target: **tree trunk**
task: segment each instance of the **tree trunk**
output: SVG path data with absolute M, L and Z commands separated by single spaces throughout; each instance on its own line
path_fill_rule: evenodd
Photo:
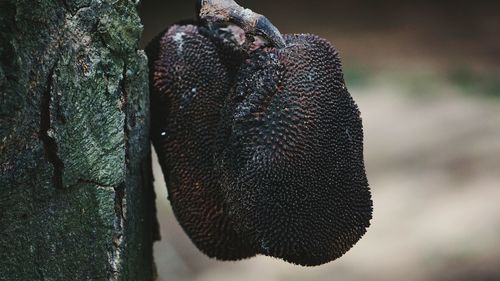
M 137 47 L 142 28 L 136 9 L 137 0 L 0 0 L 0 280 L 154 280 L 155 271 L 152 254 L 152 243 L 158 237 L 152 182 L 149 136 L 149 102 L 147 80 L 147 58 Z

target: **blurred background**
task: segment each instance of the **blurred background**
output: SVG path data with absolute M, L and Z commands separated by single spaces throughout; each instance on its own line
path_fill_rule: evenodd
M 218 262 L 207 258 L 193 246 L 176 221 L 166 198 L 166 189 L 159 166 L 154 167 L 158 199 L 158 213 L 163 239 L 154 246 L 160 281 L 289 280 L 393 280 L 500 281 L 500 1 L 463 1 L 303 0 L 265 0 L 240 1 L 240 4 L 266 16 L 284 33 L 313 33 L 329 39 L 341 52 L 347 84 L 362 113 L 365 130 L 365 162 L 374 202 L 374 217 L 365 237 L 342 258 L 323 266 L 311 268 L 297 267 L 272 258 L 260 257 L 240 262 Z M 194 0 L 143 0 L 140 9 L 145 29 L 142 47 L 154 36 L 167 26 L 179 20 L 194 17 Z

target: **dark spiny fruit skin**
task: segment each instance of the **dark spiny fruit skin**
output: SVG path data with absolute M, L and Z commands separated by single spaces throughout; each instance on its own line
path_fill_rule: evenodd
M 220 150 L 216 135 L 219 122 L 221 109 L 230 90 L 230 78 L 213 42 L 200 33 L 200 28 L 193 25 L 176 25 L 152 42 L 147 50 L 150 61 L 151 105 L 152 115 L 152 140 L 158 155 L 167 184 L 170 200 L 175 214 L 180 224 L 197 247 L 208 256 L 223 260 L 236 260 L 253 256 L 257 253 L 250 247 L 243 236 L 236 233 L 228 217 L 218 183 L 218 176 L 214 168 L 214 151 Z
M 359 111 L 345 87 L 339 58 L 335 49 L 325 40 L 309 35 L 288 35 L 286 49 L 265 48 L 249 53 L 249 42 L 239 45 L 231 40 L 232 34 L 223 29 L 210 30 L 193 25 L 176 25 L 151 43 L 147 50 L 150 59 L 152 112 L 152 137 L 168 186 L 170 199 L 178 221 L 198 248 L 209 256 L 224 260 L 235 260 L 253 256 L 258 253 L 280 258 L 292 263 L 309 266 L 322 264 L 340 257 L 360 239 L 370 224 L 372 204 L 363 162 L 363 133 Z
M 323 264 L 342 256 L 364 235 L 372 217 L 372 202 L 364 167 L 363 154 L 363 134 L 360 113 L 345 86 L 338 53 L 327 41 L 311 35 L 287 35 L 287 48 L 257 50 L 242 65 L 237 76 L 237 84 L 228 99 L 225 110 L 222 133 L 227 141 L 218 157 L 221 173 L 221 187 L 237 232 L 252 236 L 250 242 L 262 254 L 280 258 L 292 263 L 308 266 Z

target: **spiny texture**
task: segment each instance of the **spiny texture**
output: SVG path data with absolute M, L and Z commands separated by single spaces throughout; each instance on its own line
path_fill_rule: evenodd
M 152 62 L 152 136 L 165 176 L 173 209 L 181 225 L 196 245 L 209 256 L 227 260 L 244 258 L 259 254 L 280 258 L 292 263 L 309 266 L 322 264 L 340 257 L 354 245 L 364 234 L 371 218 L 372 204 L 363 162 L 363 133 L 359 110 L 346 89 L 337 52 L 327 41 L 311 35 L 286 35 L 287 47 L 283 49 L 256 47 L 230 29 L 207 30 L 200 26 L 173 26 L 158 42 L 156 51 L 148 51 Z
M 287 49 L 259 49 L 243 64 L 238 74 L 235 89 L 230 95 L 224 122 L 227 142 L 220 158 L 221 186 L 238 233 L 251 233 L 252 241 L 262 254 L 281 258 L 290 262 L 303 265 L 318 265 L 340 257 L 354 245 L 364 234 L 371 218 L 372 204 L 363 162 L 363 134 L 360 114 L 345 86 L 337 52 L 327 41 L 311 35 L 286 35 Z
M 157 151 L 167 184 L 170 200 L 175 214 L 179 222 L 196 246 L 208 256 L 223 260 L 231 260 L 244 258 L 255 255 L 255 251 L 250 248 L 243 236 L 236 234 L 228 216 L 219 186 L 217 172 L 214 168 L 214 152 L 219 149 L 216 134 L 220 118 L 220 113 L 230 87 L 228 75 L 215 46 L 208 38 L 201 34 L 199 28 L 193 25 L 173 26 L 159 40 L 156 51 L 154 47 L 149 49 L 150 57 L 156 52 L 158 57 L 154 60 L 151 73 L 152 97 L 152 138 Z

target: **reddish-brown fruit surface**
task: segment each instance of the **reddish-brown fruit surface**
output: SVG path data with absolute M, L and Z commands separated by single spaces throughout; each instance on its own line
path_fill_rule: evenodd
M 362 124 L 359 111 L 346 88 L 337 51 L 326 40 L 310 35 L 287 35 L 287 48 L 280 49 L 259 47 L 256 51 L 231 40 L 232 34 L 221 29 L 213 31 L 191 25 L 173 26 L 149 48 L 148 54 L 151 60 L 152 114 L 152 137 L 166 179 L 171 203 L 178 221 L 198 248 L 209 256 L 225 260 L 234 260 L 261 254 L 280 258 L 292 263 L 309 266 L 323 264 L 342 256 L 364 235 L 372 217 L 372 201 L 364 168 Z
M 197 247 L 208 256 L 223 260 L 236 260 L 252 256 L 256 253 L 241 236 L 236 234 L 228 216 L 218 182 L 217 172 L 214 168 L 214 152 L 219 149 L 216 136 L 222 108 L 230 88 L 228 74 L 220 59 L 215 45 L 205 36 L 199 33 L 199 27 L 192 25 L 176 26 L 170 28 L 157 42 L 157 49 L 149 48 L 150 57 L 155 56 L 152 62 L 151 82 L 152 110 L 152 137 L 166 181 L 170 200 L 176 217 L 183 228 Z
M 255 247 L 263 254 L 280 258 L 301 265 L 318 265 L 338 258 L 350 249 L 364 234 L 372 216 L 372 203 L 364 168 L 363 153 L 363 134 L 360 113 L 345 86 L 339 58 L 336 51 L 327 41 L 311 35 L 287 35 L 287 47 L 283 49 L 266 49 L 257 51 L 250 56 L 240 68 L 235 88 L 228 99 L 224 123 L 227 139 L 220 161 L 222 176 L 221 187 L 238 233 L 250 233 Z

